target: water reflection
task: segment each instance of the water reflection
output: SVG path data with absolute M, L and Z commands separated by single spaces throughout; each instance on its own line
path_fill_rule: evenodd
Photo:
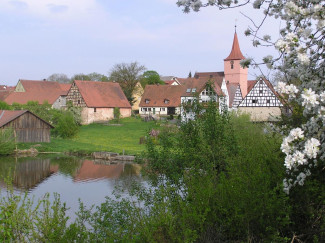
M 141 167 L 136 164 L 125 163 L 111 164 L 106 161 L 95 161 L 73 157 L 32 158 L 22 158 L 0 157 L 0 177 L 1 185 L 4 186 L 5 178 L 10 178 L 15 189 L 31 190 L 38 187 L 45 180 L 52 176 L 59 174 L 72 178 L 74 183 L 111 179 L 116 180 L 120 178 L 125 178 L 136 176 L 140 176 Z
M 79 198 L 87 208 L 93 205 L 98 205 L 105 201 L 105 197 L 115 198 L 114 193 L 116 186 L 122 186 L 124 190 L 134 185 L 134 180 L 141 183 L 145 182 L 140 173 L 141 167 L 136 164 L 125 163 L 111 164 L 105 161 L 94 161 L 73 157 L 51 157 L 22 158 L 4 157 L 0 157 L 0 187 L 6 188 L 5 178 L 10 178 L 15 192 L 23 191 L 27 191 L 29 196 L 36 201 L 42 198 L 46 192 L 51 194 L 56 193 L 60 194 L 61 201 L 66 203 L 67 207 L 70 208 L 68 214 L 73 220 L 74 214 L 79 208 Z M 5 196 L 4 190 L 1 191 L 0 196 Z

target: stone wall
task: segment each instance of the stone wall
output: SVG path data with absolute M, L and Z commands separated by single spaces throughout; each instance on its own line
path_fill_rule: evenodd
M 261 122 L 266 121 L 277 121 L 281 114 L 281 110 L 280 107 L 239 107 L 238 110 L 239 113 L 246 113 L 250 114 L 251 118 L 251 121 Z

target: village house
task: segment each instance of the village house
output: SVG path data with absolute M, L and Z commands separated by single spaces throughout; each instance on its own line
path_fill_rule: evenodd
M 4 129 L 13 129 L 15 138 L 17 142 L 50 142 L 50 131 L 53 127 L 52 125 L 45 121 L 40 118 L 31 112 L 26 110 L 0 110 L 0 133 Z
M 54 108 L 58 109 L 62 108 L 66 106 L 66 99 L 67 93 L 70 88 L 71 84 L 61 84 L 57 82 L 49 81 L 41 80 L 43 81 L 31 80 L 19 80 L 13 92 L 12 92 L 3 100 L 10 105 L 14 103 L 25 104 L 29 101 L 36 101 L 40 104 L 44 104 L 45 101 L 50 104 Z
M 131 117 L 131 106 L 121 88 L 118 83 L 110 82 L 105 82 L 85 81 L 75 80 L 72 84 L 70 89 L 67 95 L 67 102 L 71 102 L 74 106 L 82 108 L 81 116 L 83 124 L 88 124 L 96 122 L 104 122 L 109 120 L 114 119 L 114 109 L 119 109 L 121 117 Z
M 157 84 L 155 85 L 146 85 L 139 107 L 140 107 L 139 114 L 142 116 L 149 116 L 158 117 L 172 115 L 180 115 L 181 99 L 181 95 L 183 94 L 186 87 L 182 85 L 161 85 Z
M 150 86 L 145 90 L 145 94 L 140 104 L 141 114 L 145 115 L 153 113 L 153 107 L 157 113 L 157 109 L 166 109 L 167 106 L 160 100 L 173 100 L 175 106 L 179 107 L 174 109 L 180 113 L 184 113 L 180 109 L 181 104 L 198 98 L 200 102 L 208 102 L 211 96 L 217 102 L 220 110 L 224 109 L 233 110 L 239 113 L 249 113 L 252 121 L 275 121 L 281 114 L 281 107 L 283 106 L 278 95 L 269 81 L 265 79 L 253 80 L 248 80 L 248 68 L 244 68 L 240 65 L 240 61 L 245 59 L 240 49 L 237 34 L 235 31 L 231 52 L 224 60 L 224 72 L 196 72 L 193 78 L 172 78 L 176 82 L 165 86 L 183 86 L 182 92 L 169 92 L 167 88 L 160 87 L 158 92 L 154 86 Z M 194 119 L 194 114 L 189 113 L 187 114 L 182 114 L 182 120 Z M 208 83 L 212 84 L 209 91 L 206 89 Z

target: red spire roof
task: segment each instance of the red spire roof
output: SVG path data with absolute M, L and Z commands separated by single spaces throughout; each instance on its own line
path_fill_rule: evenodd
M 230 60 L 240 60 L 245 59 L 245 58 L 242 53 L 240 49 L 238 39 L 237 34 L 235 31 L 234 37 L 232 49 L 230 55 L 225 59 L 224 59 L 225 61 Z

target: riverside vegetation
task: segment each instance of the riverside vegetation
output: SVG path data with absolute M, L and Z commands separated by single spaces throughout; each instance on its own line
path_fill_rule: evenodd
M 227 113 L 219 114 L 215 104 L 211 103 L 204 114 L 200 113 L 196 120 L 183 124 L 179 127 L 166 127 L 161 130 L 158 140 L 149 140 L 146 150 L 142 156 L 146 164 L 144 173 L 150 178 L 151 188 L 134 182 L 129 192 L 132 197 L 126 198 L 122 197 L 115 201 L 109 198 L 97 208 L 86 208 L 80 201 L 80 208 L 75 221 L 68 223 L 67 208 L 57 195 L 51 204 L 46 196 L 34 206 L 25 195 L 18 196 L 11 193 L 6 197 L 2 197 L 0 204 L 1 211 L 0 220 L 0 238 L 5 241 L 24 242 L 287 242 L 297 239 L 308 242 L 325 242 L 324 225 L 325 178 L 314 176 L 302 187 L 295 187 L 289 195 L 283 192 L 283 179 L 286 173 L 283 164 L 284 155 L 280 152 L 281 136 L 263 125 L 250 123 L 247 116 L 234 116 Z

